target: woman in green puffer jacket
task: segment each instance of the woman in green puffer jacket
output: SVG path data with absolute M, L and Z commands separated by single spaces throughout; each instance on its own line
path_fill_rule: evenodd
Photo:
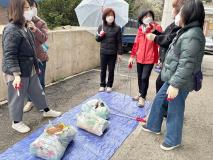
M 165 100 L 169 101 L 168 108 L 167 123 L 166 121 L 167 131 L 164 140 L 160 147 L 164 150 L 171 150 L 177 147 L 181 144 L 182 136 L 183 121 L 184 117 L 185 101 L 188 95 L 191 91 L 195 90 L 195 74 L 201 71 L 201 65 L 204 53 L 205 42 L 205 38 L 203 32 L 203 27 L 205 15 L 203 4 L 200 0 L 187 0 L 182 8 L 180 13 L 175 17 L 175 24 L 181 27 L 181 31 L 178 31 L 177 35 L 170 46 L 167 52 L 161 75 L 162 80 L 166 82 L 165 83 L 160 90 L 156 96 L 154 100 L 150 114 L 148 119 L 147 124 L 142 126 L 143 130 L 155 133 L 160 134 L 162 122 L 163 122 L 163 115 L 164 115 L 162 107 L 161 107 Z

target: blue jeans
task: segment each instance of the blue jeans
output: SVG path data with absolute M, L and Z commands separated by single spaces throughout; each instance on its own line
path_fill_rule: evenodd
M 39 68 L 41 72 L 38 76 L 40 83 L 42 87 L 43 91 L 45 91 L 45 77 L 46 65 L 46 61 L 42 62 L 43 63 L 39 62 L 39 64 L 38 62 Z M 28 96 L 28 101 L 32 102 L 31 101 L 31 100 Z
M 185 105 L 185 101 L 189 93 L 188 91 L 180 90 L 177 96 L 177 97 L 168 103 L 167 119 L 166 124 L 167 130 L 166 134 L 164 138 L 164 143 L 169 144 L 167 145 L 175 146 L 181 144 L 182 136 L 182 132 L 184 116 Z M 167 94 L 166 93 L 169 86 L 169 85 L 166 81 L 157 94 L 154 100 L 148 120 L 147 125 L 148 129 L 154 132 L 160 132 L 163 120 L 163 115 L 164 117 L 165 110 L 162 106 L 165 102 L 167 98 Z
M 43 63 L 39 62 L 39 68 L 41 71 L 41 72 L 38 76 L 40 81 L 41 87 L 42 85 L 43 90 L 45 90 L 45 77 L 46 65 L 46 61 L 42 62 Z

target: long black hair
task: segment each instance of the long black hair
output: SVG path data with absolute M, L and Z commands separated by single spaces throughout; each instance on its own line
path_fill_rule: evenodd
M 205 17 L 205 12 L 203 4 L 200 0 L 187 0 L 182 9 L 181 10 L 181 14 L 182 20 L 184 24 L 185 25 L 189 24 L 195 21 L 198 21 L 199 22 L 201 27 L 203 28 Z
M 31 7 L 35 4 L 36 6 L 36 8 L 38 8 L 38 4 L 36 0 L 27 0 L 29 3 Z
M 140 25 L 144 23 L 143 22 L 142 20 L 148 13 L 151 14 L 151 15 L 154 21 L 155 16 L 153 11 L 151 10 L 144 10 L 146 11 L 142 11 L 142 12 L 138 17 L 138 22 Z

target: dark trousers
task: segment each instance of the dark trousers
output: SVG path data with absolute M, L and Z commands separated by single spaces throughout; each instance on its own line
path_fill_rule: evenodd
M 41 87 L 42 85 L 43 90 L 45 90 L 45 79 L 46 65 L 46 61 L 45 61 L 41 63 L 39 61 L 39 68 L 41 72 L 38 76 L 40 81 Z
M 160 73 L 156 80 L 156 95 L 158 92 L 164 84 L 165 82 L 161 80 L 161 73 Z M 167 117 L 168 103 L 168 102 L 169 101 L 165 100 L 162 106 L 165 111 L 164 114 L 165 117 Z
M 165 82 L 161 80 L 161 73 L 160 73 L 156 80 L 156 93 L 158 93 L 158 92 Z
M 46 65 L 46 61 L 42 62 L 43 63 L 39 62 L 39 64 L 38 62 L 39 68 L 41 72 L 38 76 L 40 84 L 41 84 L 43 91 L 45 91 L 45 77 Z M 32 102 L 31 101 L 31 100 L 28 96 L 28 101 Z
M 149 85 L 149 78 L 154 65 L 152 64 L 143 64 L 137 63 L 137 67 L 138 81 L 139 92 L 141 97 L 145 99 L 146 98 L 147 92 Z
M 114 78 L 114 73 L 115 67 L 117 56 L 118 55 L 109 55 L 101 54 L 100 58 L 101 62 L 101 72 L 100 77 L 101 81 L 100 86 L 103 87 L 111 87 L 113 86 Z M 106 84 L 106 77 L 107 67 L 108 69 L 108 80 Z

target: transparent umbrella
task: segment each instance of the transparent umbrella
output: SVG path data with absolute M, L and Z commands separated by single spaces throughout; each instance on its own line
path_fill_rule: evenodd
M 116 15 L 116 24 L 122 27 L 128 22 L 128 18 L 129 4 L 123 0 L 83 0 L 75 9 L 79 23 L 80 26 L 93 27 L 98 27 L 101 23 L 102 25 L 102 14 L 104 9 L 107 8 L 111 8 L 115 11 Z

